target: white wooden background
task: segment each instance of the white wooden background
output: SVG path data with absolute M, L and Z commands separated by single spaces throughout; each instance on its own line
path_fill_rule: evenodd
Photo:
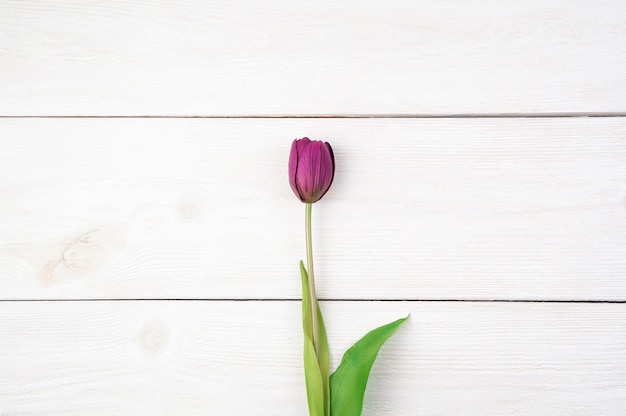
M 292 139 L 305 136 L 332 142 L 338 167 L 332 189 L 314 209 L 314 241 L 318 286 L 330 338 L 333 368 L 346 348 L 369 329 L 410 313 L 410 321 L 381 349 L 366 396 L 364 415 L 626 415 L 626 3 L 621 1 L 318 1 L 18 1 L 0 1 L 0 415 L 306 415 L 302 367 L 298 262 L 304 255 L 303 205 L 292 195 L 287 179 L 287 158 Z

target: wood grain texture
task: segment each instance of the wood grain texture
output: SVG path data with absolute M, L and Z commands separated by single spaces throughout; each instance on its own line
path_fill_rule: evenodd
M 626 119 L 622 118 L 393 120 L 288 119 L 256 120 L 183 119 L 78 119 L 0 120 L 3 148 L 0 159 L 0 299 L 140 298 L 298 298 L 300 294 L 297 261 L 304 256 L 303 206 L 292 194 L 287 182 L 287 161 L 291 139 L 305 135 L 332 141 L 338 166 L 332 190 L 314 208 L 314 245 L 319 297 L 339 299 L 505 299 L 626 300 Z
M 90 302 L 0 302 L 0 413 L 10 415 L 208 415 L 303 415 L 306 411 L 301 360 L 300 306 L 298 302 Z M 383 347 L 371 373 L 363 416 L 463 415 L 616 415 L 626 413 L 626 307 L 618 304 L 511 304 L 383 302 L 323 302 L 328 328 L 334 369 L 343 351 L 363 334 L 375 326 L 411 313 L 410 321 Z
M 302 135 L 332 142 L 338 169 L 332 189 L 314 209 L 314 245 L 319 296 L 327 324 L 334 368 L 348 346 L 370 329 L 411 313 L 411 319 L 383 348 L 371 376 L 363 415 L 589 416 L 626 414 L 626 303 L 626 289 L 626 118 L 559 118 L 555 115 L 626 115 L 626 3 L 622 1 L 434 1 L 358 2 L 145 0 L 112 2 L 0 0 L 0 416 L 305 415 L 299 300 L 298 260 L 304 255 L 303 206 L 292 195 L 287 182 L 287 157 L 291 140 Z M 392 118 L 252 119 L 265 116 L 396 116 Z M 501 118 L 397 118 L 451 115 L 492 115 Z M 462 301 L 416 302 L 405 299 Z
M 470 1 L 402 0 L 389 3 L 371 0 L 358 2 L 254 1 L 123 1 L 109 2 L 4 0 L 0 2 L 0 115 L 202 115 L 281 114 L 401 114 L 604 112 L 625 112 L 626 80 L 626 3 L 620 0 L 596 1 Z

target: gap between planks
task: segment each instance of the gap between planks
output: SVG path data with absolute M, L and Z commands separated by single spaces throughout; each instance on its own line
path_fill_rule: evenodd
M 16 115 L 12 116 L 0 115 L 0 119 L 460 119 L 464 118 L 471 119 L 478 118 L 493 119 L 516 118 L 617 118 L 626 117 L 626 112 L 570 112 L 564 113 L 557 112 L 553 113 L 477 113 L 455 114 L 341 114 L 287 114 L 283 115 L 269 114 L 219 115 L 48 115 Z
M 321 302 L 413 302 L 436 303 L 525 303 L 571 304 L 625 304 L 626 300 L 543 300 L 521 299 L 444 299 L 317 299 Z M 0 299 L 0 302 L 107 302 L 164 301 L 205 302 L 298 302 L 302 300 L 298 298 L 221 298 L 107 298 L 109 299 L 97 298 L 92 299 L 86 298 L 80 299 Z

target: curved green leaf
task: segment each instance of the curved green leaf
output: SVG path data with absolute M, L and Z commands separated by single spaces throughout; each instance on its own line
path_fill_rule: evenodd
M 408 316 L 373 330 L 367 334 L 346 351 L 339 366 L 330 378 L 331 415 L 342 416 L 360 416 L 362 411 L 363 399 L 371 368 L 380 348 L 397 330 L 408 318 Z
M 302 282 L 302 313 L 304 337 L 304 359 L 305 377 L 309 410 L 310 416 L 330 416 L 329 358 L 329 350 L 326 331 L 321 311 L 316 299 L 318 319 L 319 352 L 320 356 L 319 365 L 316 355 L 312 340 L 313 336 L 311 311 L 309 295 L 308 276 L 307 272 L 302 262 L 300 262 L 300 267 Z

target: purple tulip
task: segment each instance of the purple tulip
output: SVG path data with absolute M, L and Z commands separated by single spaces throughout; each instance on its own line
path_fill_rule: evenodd
M 331 186 L 334 176 L 335 164 L 333 152 L 329 143 L 321 141 L 312 141 L 305 137 L 301 139 L 297 139 L 293 141 L 289 160 L 289 179 L 292 190 L 301 201 L 305 203 L 315 203 L 323 197 Z

